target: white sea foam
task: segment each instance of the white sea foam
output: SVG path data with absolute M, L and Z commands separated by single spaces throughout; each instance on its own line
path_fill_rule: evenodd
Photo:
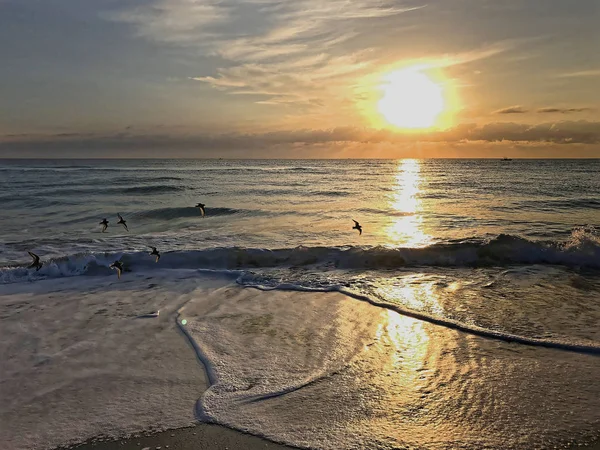
M 600 419 L 600 388 L 594 381 L 600 362 L 596 357 L 538 348 L 530 348 L 481 338 L 424 322 L 340 294 L 271 289 L 267 291 L 225 287 L 204 298 L 197 297 L 181 309 L 179 319 L 209 370 L 212 385 L 198 402 L 198 417 L 297 446 L 322 449 L 359 448 L 389 449 L 407 446 L 430 448 L 533 448 L 549 444 L 561 445 L 574 439 L 580 442 L 593 438 L 596 421 Z
M 181 427 L 195 423 L 195 402 L 207 386 L 203 369 L 175 324 L 176 311 L 194 296 L 202 296 L 212 288 L 232 282 L 231 278 L 204 276 L 199 280 L 196 272 L 171 271 L 168 276 L 129 275 L 127 279 L 84 277 L 16 284 L 2 287 L 0 291 L 0 355 L 0 386 L 2 394 L 0 405 L 0 446 L 3 450 L 46 449 L 61 445 L 77 443 L 96 436 L 120 436 L 145 430 Z M 147 313 L 159 310 L 160 314 L 148 318 Z
M 3 363 L 0 372 L 3 401 L 0 405 L 0 439 L 5 450 L 47 449 L 57 445 L 79 442 L 98 435 L 120 436 L 147 430 L 185 426 L 199 420 L 211 421 L 290 444 L 323 449 L 418 446 L 429 448 L 526 448 L 563 444 L 574 439 L 580 443 L 593 439 L 600 416 L 600 388 L 596 382 L 600 361 L 593 356 L 525 346 L 486 339 L 411 318 L 347 295 L 285 285 L 267 291 L 234 285 L 234 277 L 184 270 L 172 270 L 130 274 L 123 278 L 82 277 L 5 285 L 0 289 L 0 348 Z M 207 391 L 202 365 L 206 365 L 210 386 Z
M 349 302 L 347 297 L 337 294 L 298 295 L 291 291 L 274 291 L 266 294 L 262 291 L 231 286 L 222 288 L 205 297 L 196 297 L 180 310 L 179 323 L 196 343 L 203 359 L 208 362 L 210 377 L 214 383 L 198 405 L 199 417 L 212 419 L 218 417 L 216 411 L 226 410 L 233 414 L 240 404 L 258 402 L 293 392 L 341 370 L 363 349 L 379 323 L 382 311 L 364 304 Z M 249 416 L 243 419 L 248 427 L 256 418 Z
M 532 264 L 563 265 L 569 267 L 600 268 L 600 239 L 594 229 L 575 229 L 567 242 L 539 242 L 508 235 L 501 235 L 491 240 L 475 242 L 461 241 L 434 245 L 422 248 L 401 248 L 349 246 L 345 247 L 303 247 L 274 249 L 234 247 L 210 248 L 199 250 L 164 252 L 158 267 L 174 269 L 208 269 L 233 270 L 255 268 L 274 268 L 307 267 L 318 269 L 396 269 L 415 266 L 464 267 L 508 266 L 518 264 Z M 88 253 L 76 254 L 48 260 L 39 272 L 22 267 L 0 267 L 0 284 L 66 276 L 111 274 L 108 265 L 117 259 L 122 259 L 130 269 L 149 269 L 157 267 L 153 259 L 145 252 L 117 252 L 113 253 Z

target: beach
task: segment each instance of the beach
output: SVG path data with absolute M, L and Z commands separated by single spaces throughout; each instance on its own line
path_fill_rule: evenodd
M 19 362 L 3 368 L 3 387 L 12 400 L 1 416 L 4 427 L 0 438 L 9 449 L 42 449 L 75 444 L 99 437 L 116 442 L 85 444 L 83 448 L 115 449 L 128 434 L 167 430 L 148 438 L 126 439 L 124 446 L 188 446 L 241 445 L 245 448 L 270 448 L 267 441 L 212 425 L 186 428 L 199 422 L 216 423 L 257 436 L 303 448 L 392 448 L 400 443 L 431 448 L 504 446 L 508 448 L 530 448 L 546 440 L 563 445 L 594 442 L 598 435 L 583 430 L 600 420 L 596 378 L 600 362 L 596 356 L 515 344 L 479 337 L 407 317 L 340 293 L 258 289 L 240 286 L 230 277 L 184 270 L 173 273 L 130 274 L 127 279 L 65 279 L 37 282 L 39 292 L 31 296 L 31 288 L 16 284 L 3 288 L 3 308 L 19 303 L 21 319 L 32 325 L 26 334 L 22 327 L 3 328 L 2 342 L 21 342 Z M 143 317 L 151 310 L 159 311 L 158 317 Z M 39 307 L 51 309 L 42 318 Z
M 158 448 L 172 450 L 206 450 L 210 449 L 219 450 L 235 449 L 264 450 L 275 450 L 292 449 L 295 448 L 278 444 L 247 434 L 216 425 L 207 425 L 203 424 L 190 428 L 171 430 L 146 436 L 145 435 L 114 441 L 101 441 L 85 443 L 71 447 L 72 449 L 85 450 L 141 450 L 145 448 L 152 450 Z

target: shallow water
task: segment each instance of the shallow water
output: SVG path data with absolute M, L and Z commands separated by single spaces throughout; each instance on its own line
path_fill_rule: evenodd
M 93 301 L 79 305 L 84 318 L 105 299 L 94 298 L 92 286 L 118 282 L 108 264 L 121 258 L 126 268 L 118 293 L 128 305 L 136 298 L 149 311 L 157 306 L 151 296 L 158 282 L 126 284 L 143 276 L 169 286 L 183 273 L 201 283 L 201 270 L 212 270 L 236 280 L 235 285 L 213 294 L 214 304 L 190 294 L 189 281 L 182 282 L 181 301 L 167 318 L 172 327 L 177 323 L 215 378 L 213 388 L 187 405 L 199 419 L 215 421 L 292 444 L 320 448 L 351 448 L 371 441 L 382 448 L 403 445 L 430 448 L 542 448 L 588 442 L 598 435 L 600 421 L 596 379 L 600 350 L 600 239 L 594 227 L 600 225 L 600 160 L 504 161 L 488 160 L 310 161 L 137 161 L 0 161 L 0 198 L 5 213 L 0 216 L 0 276 L 4 329 L 25 330 L 23 339 L 12 342 L 6 359 L 19 374 L 18 342 L 37 342 L 33 358 L 44 358 L 44 336 L 54 328 L 36 328 L 34 317 L 51 320 L 51 311 L 20 315 L 29 291 L 37 301 L 46 304 L 46 283 L 75 286 L 69 309 L 77 306 L 77 295 L 90 295 Z M 88 341 L 84 321 L 61 321 L 69 345 Z M 39 272 L 28 268 L 27 249 L 38 253 L 45 264 Z M 163 253 L 158 265 L 148 253 L 151 244 Z M 126 217 L 129 233 L 116 224 L 116 212 Z M 321 411 L 328 411 L 335 420 L 316 422 Z M 362 236 L 352 229 L 352 218 L 363 224 Z M 105 234 L 98 224 L 105 216 L 111 222 Z M 206 218 L 194 206 L 198 201 L 206 204 Z M 343 412 L 335 395 L 349 402 Z M 238 286 L 261 288 L 251 295 Z M 136 429 L 127 416 L 123 430 Z M 515 431 L 502 447 L 501 435 Z M 119 322 L 109 313 L 109 330 Z M 107 311 L 124 307 L 109 301 Z M 321 298 L 309 293 L 332 292 Z M 301 427 L 298 412 L 306 412 Z

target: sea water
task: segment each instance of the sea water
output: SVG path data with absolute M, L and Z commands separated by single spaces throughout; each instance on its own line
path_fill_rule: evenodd
M 591 442 L 598 437 L 600 418 L 600 238 L 594 228 L 600 225 L 600 160 L 338 160 L 334 161 L 130 160 L 5 160 L 0 163 L 0 279 L 3 369 L 3 418 L 10 417 L 15 431 L 7 437 L 15 448 L 45 448 L 90 437 L 101 432 L 115 436 L 152 428 L 185 426 L 195 420 L 216 422 L 290 444 L 314 448 L 395 448 L 403 445 L 427 448 L 542 448 Z M 71 405 L 101 397 L 109 381 L 126 388 L 122 398 L 148 397 L 153 399 L 116 417 L 110 403 L 95 409 L 99 423 L 89 425 L 89 409 L 77 412 Z M 48 404 L 49 393 L 59 390 L 63 399 L 53 424 L 40 432 L 39 419 L 50 413 L 31 405 Z M 210 388 L 204 393 L 191 374 L 193 364 L 206 368 Z M 29 268 L 28 249 L 41 256 L 44 266 L 38 271 Z M 135 373 L 149 371 L 148 360 L 154 361 L 155 376 L 139 375 L 145 381 L 135 390 Z M 98 390 L 81 394 L 78 383 L 98 378 Z M 126 264 L 122 280 L 108 266 L 118 258 Z M 17 381 L 25 377 L 47 387 L 42 393 Z M 90 353 L 107 367 L 85 371 Z M 158 263 L 148 254 L 152 245 L 163 255 Z M 129 231 L 117 224 L 117 212 L 126 219 Z M 123 367 L 137 350 L 138 365 Z M 105 217 L 111 223 L 104 234 L 99 223 Z M 363 235 L 352 229 L 355 219 L 362 225 Z M 205 218 L 195 206 L 199 202 L 206 204 Z M 135 319 L 161 309 L 159 317 Z M 67 361 L 81 369 L 64 371 Z M 165 406 L 159 415 L 153 401 Z M 171 385 L 168 396 L 160 389 Z

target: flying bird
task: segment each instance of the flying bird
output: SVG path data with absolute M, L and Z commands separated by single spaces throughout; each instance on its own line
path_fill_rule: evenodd
M 156 256 L 156 262 L 157 264 L 161 256 L 156 247 L 151 246 L 152 252 L 151 251 L 150 255 Z
M 122 224 L 124 228 L 128 231 L 128 228 L 126 222 L 120 214 L 118 212 L 117 216 L 118 214 L 119 222 L 118 220 L 117 224 Z
M 120 261 L 116 261 L 109 266 L 111 269 L 115 269 L 117 271 L 118 277 L 120 280 L 123 269 L 123 263 Z
M 108 226 L 109 222 L 105 217 L 99 224 L 103 225 L 102 232 L 104 233 Z
M 205 204 L 199 203 L 195 206 L 195 207 L 199 208 L 203 217 L 205 216 Z
M 39 271 L 43 265 L 42 261 L 41 263 L 40 261 L 40 257 L 30 251 L 28 251 L 28 254 L 33 258 L 33 262 L 32 263 L 28 268 L 36 268 L 36 271 Z
M 354 224 L 355 224 L 353 228 L 351 229 L 355 229 L 359 231 L 359 235 L 362 235 L 362 226 L 357 221 L 353 219 Z

